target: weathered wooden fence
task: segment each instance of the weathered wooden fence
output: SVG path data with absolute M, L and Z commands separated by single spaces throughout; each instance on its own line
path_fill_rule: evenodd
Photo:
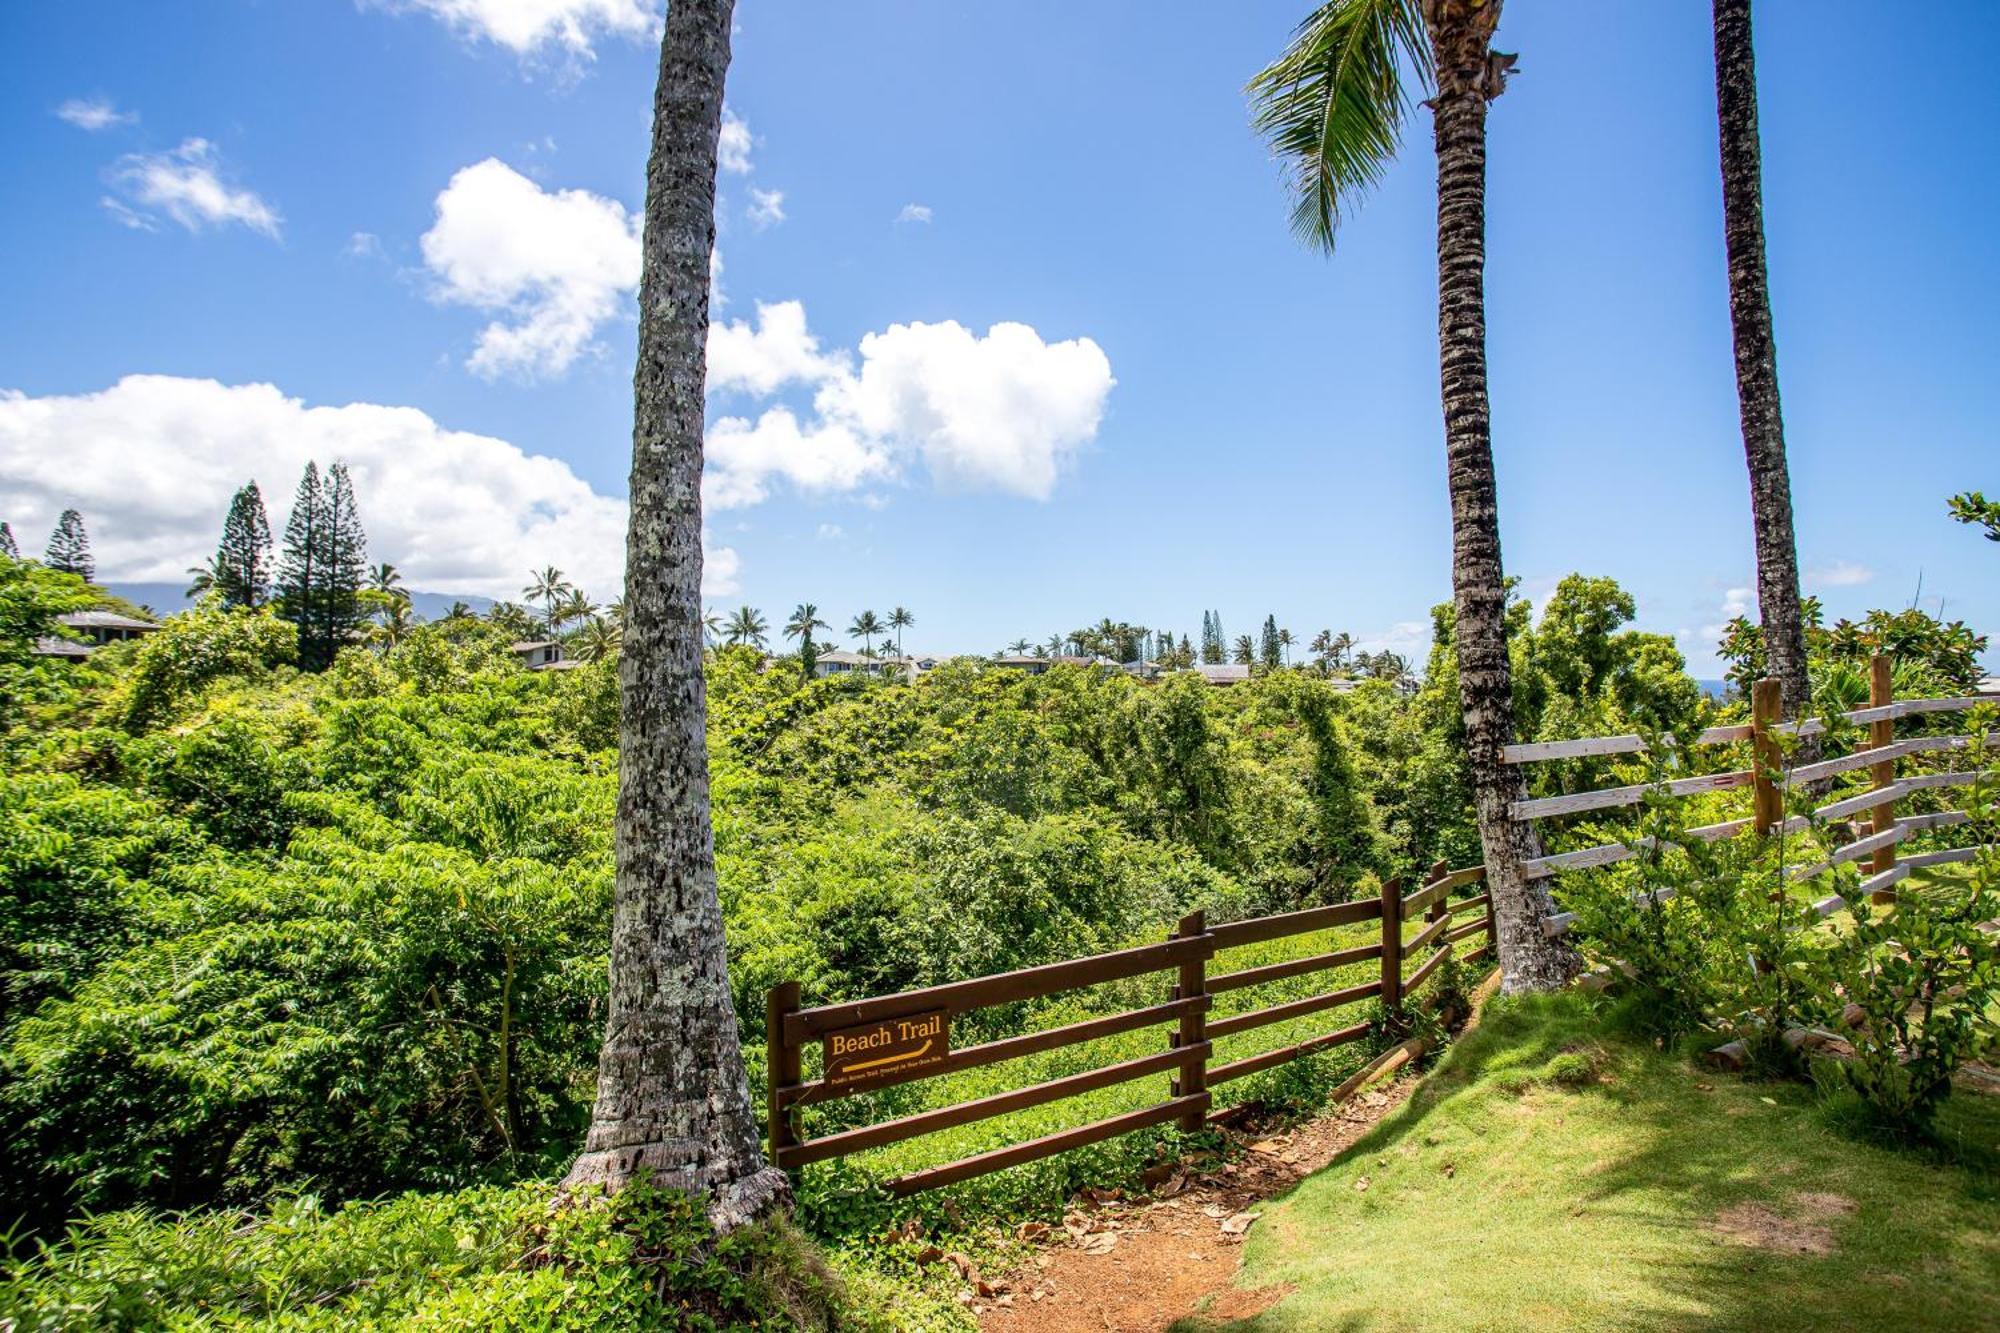
M 1834 849 L 1825 859 L 1789 870 L 1792 881 L 1805 881 L 1866 858 L 1868 872 L 1857 890 L 1883 902 L 1893 897 L 1893 886 L 1918 867 L 1973 859 L 1983 849 L 1976 846 L 1941 849 L 1898 859 L 1897 845 L 1919 832 L 1965 824 L 1969 818 L 1963 811 L 1942 811 L 1897 818 L 1895 803 L 1919 790 L 1969 785 L 1979 779 L 1977 750 L 2000 743 L 2000 736 L 1949 734 L 1895 739 L 1898 719 L 1967 710 L 1983 704 L 2000 704 L 2000 694 L 1895 700 L 1889 657 L 1872 659 L 1870 705 L 1839 714 L 1847 722 L 1868 728 L 1867 744 L 1849 755 L 1788 765 L 1781 738 L 1822 736 L 1828 728 L 1824 720 L 1783 721 L 1778 682 L 1766 679 L 1752 685 L 1752 722 L 1708 729 L 1696 739 L 1699 746 L 1750 742 L 1750 768 L 1669 780 L 1665 789 L 1674 796 L 1747 788 L 1752 792 L 1749 816 L 1686 830 L 1689 836 L 1712 842 L 1754 833 L 1766 836 L 1804 832 L 1816 824 L 1866 817 L 1866 834 Z M 1653 788 L 1645 783 L 1519 801 L 1511 811 L 1514 820 L 1535 820 L 1635 805 Z M 1506 763 L 1643 753 L 1646 741 L 1635 734 L 1513 745 L 1503 753 Z M 1605 843 L 1540 857 L 1526 865 L 1529 879 L 1617 864 L 1649 849 L 1647 839 Z M 1788 793 L 1866 768 L 1871 787 L 1816 808 L 1810 815 L 1784 815 Z M 1917 756 L 1973 750 L 1972 768 L 1962 771 L 1903 773 L 1900 766 Z M 1572 927 L 1574 913 L 1560 912 L 1546 919 L 1544 929 L 1554 936 Z M 1823 916 L 1841 909 L 1846 900 L 1836 893 L 1814 904 Z
M 1152 1105 L 904 1175 L 886 1186 L 901 1195 L 936 1188 L 1148 1127 L 1172 1123 L 1192 1132 L 1211 1119 L 1213 1087 L 1365 1038 L 1372 1024 L 1363 1019 L 1259 1053 L 1216 1064 L 1213 1044 L 1225 1037 L 1377 1000 L 1392 1013 L 1401 1011 L 1463 942 L 1482 935 L 1486 941 L 1459 954 L 1462 961 L 1477 959 L 1491 949 L 1492 912 L 1485 894 L 1452 901 L 1450 894 L 1470 881 L 1438 865 L 1425 885 L 1407 896 L 1393 879 L 1377 897 L 1230 923 L 1210 924 L 1200 912 L 1186 916 L 1162 943 L 858 1001 L 802 1008 L 798 982 L 772 987 L 767 1008 L 769 1139 L 774 1164 L 791 1170 L 1151 1076 L 1169 1075 L 1167 1096 Z M 807 1106 L 1163 1025 L 1171 1030 L 1160 1051 L 1024 1087 L 813 1138 L 802 1136 L 799 1112 Z M 1169 1001 L 953 1050 L 948 1039 L 954 1018 L 975 1011 L 1163 972 L 1175 977 Z M 1379 922 L 1379 936 L 1366 944 L 1233 971 L 1211 972 L 1218 952 L 1370 921 Z M 1209 1018 L 1215 996 L 1379 960 L 1379 979 L 1219 1018 Z M 804 1051 L 816 1041 L 824 1047 L 823 1071 L 811 1081 L 804 1077 Z

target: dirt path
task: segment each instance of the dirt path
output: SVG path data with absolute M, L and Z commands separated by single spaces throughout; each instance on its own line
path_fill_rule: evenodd
M 1004 1278 L 986 1279 L 967 1271 L 972 1308 L 983 1333 L 1155 1333 L 1196 1312 L 1215 1319 L 1241 1319 L 1259 1313 L 1289 1294 L 1284 1286 L 1249 1291 L 1234 1285 L 1245 1235 L 1256 1225 L 1264 1204 L 1331 1162 L 1409 1098 L 1421 1077 L 1406 1066 L 1392 1079 L 1366 1085 L 1310 1122 L 1273 1133 L 1227 1131 L 1246 1152 L 1207 1175 L 1180 1167 L 1155 1167 L 1149 1193 L 1128 1197 L 1117 1191 L 1090 1191 L 1073 1202 L 1060 1229 L 1030 1224 L 1021 1230 L 1037 1247 L 1032 1262 Z M 1484 1000 L 1497 990 L 1497 972 L 1475 989 L 1464 1032 L 1476 1027 Z
M 1074 1202 L 1061 1228 L 1023 1229 L 1038 1245 L 1033 1262 L 1005 1279 L 975 1280 L 974 1312 L 989 1333 L 1155 1333 L 1198 1309 L 1217 1318 L 1243 1318 L 1260 1311 L 1287 1294 L 1282 1287 L 1250 1292 L 1233 1286 L 1244 1236 L 1256 1223 L 1262 1204 L 1328 1164 L 1408 1097 L 1417 1077 L 1406 1072 L 1400 1079 L 1365 1090 L 1311 1122 L 1269 1135 L 1230 1133 L 1248 1151 L 1205 1177 L 1176 1169 L 1147 1195 L 1127 1197 L 1116 1191 L 1091 1191 Z

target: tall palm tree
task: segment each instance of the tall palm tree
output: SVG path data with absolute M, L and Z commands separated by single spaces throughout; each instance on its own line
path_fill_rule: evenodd
M 700 486 L 717 154 L 734 0 L 674 0 L 665 21 L 645 198 L 626 579 L 626 629 L 620 667 L 619 793 L 615 829 L 616 865 L 607 1017 L 593 1117 L 584 1151 L 569 1171 L 567 1183 L 618 1186 L 638 1178 L 708 1196 L 710 1220 L 725 1231 L 745 1223 L 787 1195 L 785 1177 L 765 1166 L 739 1045 L 716 882 L 709 798 L 700 588 L 702 565 Z
M 1289 667 L 1289 654 L 1296 641 L 1292 631 L 1287 628 L 1280 628 L 1277 635 L 1277 640 L 1283 653 L 1285 666 Z
M 473 618 L 473 612 L 467 603 L 462 600 L 455 600 L 450 604 L 443 619 L 447 622 L 462 622 Z
M 574 590 L 561 571 L 553 566 L 548 566 L 538 572 L 531 573 L 531 581 L 522 591 L 523 600 L 531 602 L 540 601 L 545 606 L 547 629 L 552 636 L 557 630 L 557 603 Z
M 768 622 L 758 610 L 747 605 L 737 608 L 725 624 L 725 635 L 729 643 L 741 645 L 747 644 L 762 648 L 767 645 Z
M 1525 794 L 1520 770 L 1501 761 L 1512 734 L 1512 690 L 1504 619 L 1505 597 L 1488 402 L 1484 304 L 1486 124 L 1489 103 L 1501 94 L 1516 58 L 1491 48 L 1503 0 L 1330 0 L 1308 15 L 1284 53 L 1251 81 L 1255 121 L 1288 169 L 1294 232 L 1306 243 L 1330 252 L 1344 208 L 1381 178 L 1396 153 L 1413 99 L 1402 72 L 1412 69 L 1428 94 L 1436 156 L 1440 366 L 1448 482 L 1453 514 L 1455 635 L 1468 760 L 1496 921 L 1504 987 L 1513 991 L 1561 986 L 1578 966 L 1573 951 L 1546 937 L 1540 922 L 1555 909 L 1545 881 L 1527 881 L 1522 863 L 1539 850 L 1530 825 L 1510 818 L 1512 804 Z
M 802 672 L 808 679 L 812 676 L 820 648 L 813 638 L 814 630 L 832 628 L 829 624 L 820 618 L 815 604 L 806 603 L 798 605 L 783 628 L 786 637 L 800 639 L 800 655 Z
M 395 595 L 384 600 L 376 614 L 375 624 L 368 631 L 369 639 L 387 649 L 393 649 L 417 622 L 408 596 Z
M 593 616 L 581 627 L 574 639 L 575 652 L 580 660 L 593 662 L 617 656 L 622 646 L 622 630 L 616 623 L 603 616 Z
M 887 625 L 896 631 L 897 654 L 899 658 L 905 655 L 903 635 L 902 630 L 915 624 L 914 615 L 902 606 L 896 606 L 887 618 Z
M 400 573 L 392 563 L 384 562 L 370 568 L 368 572 L 368 586 L 375 591 L 390 594 L 398 594 L 402 586 L 402 579 Z
M 1741 431 L 1749 475 L 1757 567 L 1758 605 L 1769 673 L 1779 681 L 1787 715 L 1805 717 L 1810 704 L 1804 625 L 1766 259 L 1761 180 L 1761 150 L 1750 0 L 1713 0 L 1714 53 L 1730 306 Z
M 1008 645 L 1008 652 L 1017 655 L 1027 655 L 1034 646 L 1024 636 L 1017 639 Z
M 721 637 L 724 629 L 724 621 L 720 614 L 712 609 L 704 607 L 701 622 L 706 643 L 712 643 Z
M 849 637 L 861 637 L 864 641 L 864 656 L 873 656 L 872 643 L 873 638 L 884 633 L 886 628 L 873 610 L 866 610 L 856 617 L 848 629 Z
M 597 609 L 584 592 L 573 587 L 561 601 L 557 608 L 561 624 L 565 625 L 591 620 L 597 613 Z

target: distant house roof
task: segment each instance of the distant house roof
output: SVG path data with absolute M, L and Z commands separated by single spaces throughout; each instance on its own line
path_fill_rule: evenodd
M 539 641 L 519 641 L 510 645 L 510 651 L 524 654 L 540 649 L 556 646 L 558 641 L 552 640 L 541 640 Z
M 1198 664 L 1190 669 L 1201 675 L 1207 683 L 1219 685 L 1247 682 L 1251 676 L 1251 667 L 1246 664 Z
M 815 661 L 822 663 L 828 663 L 852 665 L 879 664 L 891 660 L 876 656 L 872 656 L 844 650 L 816 653 Z
M 1046 665 L 1051 660 L 1035 655 L 1000 655 L 989 660 L 998 665 L 1019 667 L 1039 665 Z
M 83 629 L 118 629 L 136 631 L 154 631 L 160 628 L 157 623 L 100 610 L 90 610 L 65 614 L 58 617 L 59 623 L 72 628 Z
M 35 655 L 76 659 L 86 658 L 94 651 L 91 645 L 54 637 L 37 637 L 34 650 Z
M 581 659 L 570 659 L 566 658 L 542 664 L 537 670 L 572 670 L 587 667 L 590 663 Z

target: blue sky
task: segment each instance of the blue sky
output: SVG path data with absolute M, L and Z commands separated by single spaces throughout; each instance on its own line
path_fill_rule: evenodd
M 1449 534 L 1436 380 L 1432 167 L 1427 116 L 1329 260 L 1292 241 L 1275 166 L 1248 127 L 1241 84 L 1280 47 L 1303 5 L 821 3 L 742 0 L 728 97 L 741 151 L 722 178 L 720 322 L 741 322 L 710 417 L 738 422 L 711 452 L 711 601 L 783 614 L 808 599 L 841 625 L 863 608 L 914 610 L 913 647 L 980 652 L 1109 616 L 1194 634 L 1211 606 L 1235 635 L 1273 613 L 1305 638 L 1323 626 L 1420 654 L 1427 607 L 1449 595 Z M 224 0 L 174 7 L 76 0 L 1 9 L 4 245 L 0 254 L 0 513 L 33 549 L 66 503 L 83 508 L 107 578 L 167 578 L 210 551 L 230 489 L 252 474 L 282 512 L 304 457 L 350 459 L 376 549 L 422 588 L 507 595 L 550 560 L 615 596 L 630 423 L 633 258 L 657 50 L 643 0 Z M 1617 577 L 1707 675 L 1711 630 L 1752 583 L 1748 505 L 1729 356 L 1707 7 L 1514 2 L 1500 31 L 1521 69 L 1490 117 L 1489 330 L 1506 562 L 1536 596 L 1571 569 Z M 1953 490 L 2000 487 L 1991 420 L 2000 197 L 1987 70 L 2000 9 L 1765 2 L 1757 16 L 1769 245 L 1802 566 L 1835 615 L 1912 600 L 1988 629 L 2000 622 L 1995 549 L 1943 514 Z

